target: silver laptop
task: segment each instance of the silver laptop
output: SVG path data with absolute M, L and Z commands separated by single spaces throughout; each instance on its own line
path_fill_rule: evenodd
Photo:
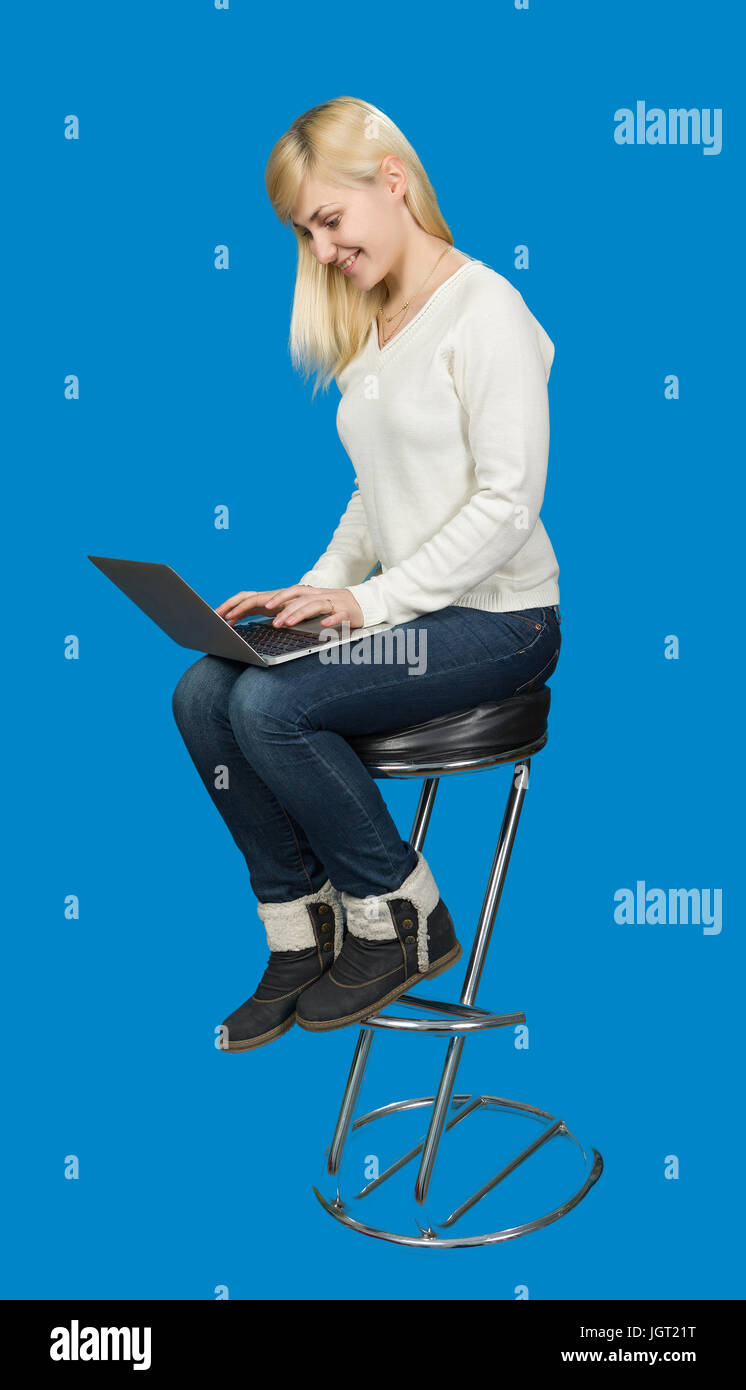
M 382 623 L 368 628 L 351 629 L 346 637 L 338 628 L 321 626 L 321 617 L 294 623 L 292 627 L 274 628 L 271 619 L 255 615 L 232 626 L 221 616 L 169 565 L 90 555 L 89 559 L 170 637 L 183 647 L 259 666 L 269 666 L 335 647 L 364 636 L 389 629 L 393 624 Z

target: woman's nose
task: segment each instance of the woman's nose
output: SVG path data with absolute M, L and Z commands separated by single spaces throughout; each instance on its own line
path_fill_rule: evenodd
M 326 246 L 320 245 L 316 251 L 317 258 L 324 265 L 337 260 L 337 253 L 335 248 L 327 244 Z

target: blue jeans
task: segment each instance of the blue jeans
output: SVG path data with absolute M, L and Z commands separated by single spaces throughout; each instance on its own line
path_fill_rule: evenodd
M 558 608 L 550 607 L 498 613 L 451 605 L 398 626 L 422 647 L 426 631 L 426 661 L 420 674 L 409 674 L 410 660 L 329 661 L 328 651 L 266 668 L 211 655 L 201 656 L 181 677 L 171 698 L 174 718 L 203 783 L 247 863 L 252 889 L 259 902 L 283 902 L 318 891 L 328 877 L 335 888 L 360 898 L 397 889 L 418 862 L 414 848 L 401 837 L 374 778 L 346 740 L 350 736 L 393 729 L 542 686 L 557 664 L 561 641 Z M 335 649 L 339 655 L 367 644 L 372 652 L 370 636 Z

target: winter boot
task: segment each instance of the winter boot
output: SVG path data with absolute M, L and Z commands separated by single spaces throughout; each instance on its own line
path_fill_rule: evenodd
M 296 1020 L 296 1002 L 306 988 L 324 976 L 341 950 L 343 938 L 343 919 L 340 895 L 328 879 L 317 892 L 287 902 L 273 903 L 257 902 L 257 912 L 265 927 L 270 954 L 266 970 L 254 994 L 223 1021 L 222 1049 L 228 1051 L 245 1051 L 270 1042 L 288 1030 Z
M 296 1022 L 309 1031 L 324 1031 L 356 1023 L 390 1003 L 421 980 L 433 978 L 457 962 L 462 953 L 449 911 L 440 896 L 430 869 L 421 851 L 417 851 L 418 863 L 397 890 L 361 899 L 342 892 L 341 897 L 346 916 L 346 930 L 341 951 L 329 970 L 303 993 L 297 1003 Z

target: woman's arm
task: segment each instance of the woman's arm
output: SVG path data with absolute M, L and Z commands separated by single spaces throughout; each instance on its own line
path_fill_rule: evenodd
M 325 551 L 310 570 L 296 582 L 324 588 L 347 588 L 350 584 L 362 581 L 378 561 L 369 532 L 362 501 L 355 478 L 356 487 Z
M 519 292 L 504 278 L 485 291 L 479 303 L 455 328 L 449 367 L 457 394 L 468 417 L 468 437 L 479 488 L 458 513 L 405 560 L 365 582 L 347 585 L 362 611 L 365 626 L 409 621 L 424 613 L 446 607 L 510 561 L 528 540 L 538 520 L 546 484 L 549 441 L 548 373 L 554 353 L 552 343 L 532 315 Z

